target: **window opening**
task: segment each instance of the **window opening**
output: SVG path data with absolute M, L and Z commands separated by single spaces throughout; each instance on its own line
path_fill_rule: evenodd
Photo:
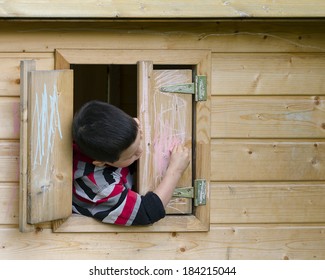
M 137 112 L 137 87 L 138 79 L 137 75 L 138 67 L 137 65 L 125 65 L 114 64 L 106 65 L 84 64 L 71 64 L 70 67 L 74 72 L 74 114 L 81 108 L 81 106 L 89 101 L 94 99 L 110 103 L 118 107 L 133 117 L 137 117 L 139 115 Z M 190 70 L 195 73 L 195 67 L 191 65 L 154 65 L 154 70 Z M 171 200 L 169 208 L 167 212 L 170 215 L 188 214 L 193 211 L 192 206 L 190 206 L 191 210 L 184 206 L 184 213 L 177 211 L 175 212 L 171 211 L 174 206 Z M 139 168 L 138 169 L 134 176 L 134 190 L 141 193 L 138 186 Z M 174 198 L 174 200 L 178 205 L 183 200 L 179 198 Z M 192 184 L 188 182 L 188 186 L 193 185 L 193 183 L 195 172 L 192 172 Z M 192 108 L 192 117 L 195 114 L 194 105 Z M 192 138 L 192 147 L 194 150 L 194 143 Z M 192 156 L 196 154 L 192 149 Z M 195 161 L 191 160 L 191 164 L 193 165 Z M 192 127 L 192 135 L 195 128 Z M 192 121 L 192 125 L 196 123 Z M 194 170 L 193 166 L 190 170 Z M 179 206 L 174 205 L 178 208 Z
M 178 70 L 182 69 L 193 70 L 195 69 L 195 66 L 189 65 L 153 65 L 153 69 L 156 70 Z
M 110 103 L 118 107 L 130 115 L 135 117 L 137 114 L 137 65 L 96 65 L 72 64 L 70 68 L 74 70 L 74 112 L 78 111 L 81 106 L 87 102 L 94 99 Z
M 119 108 L 128 114 L 133 117 L 137 117 L 137 65 L 96 65 L 76 64 L 72 64 L 71 68 L 74 72 L 74 114 L 82 107 L 82 105 L 92 100 L 98 100 L 109 103 Z M 136 190 L 137 182 L 137 173 L 134 177 L 134 190 Z

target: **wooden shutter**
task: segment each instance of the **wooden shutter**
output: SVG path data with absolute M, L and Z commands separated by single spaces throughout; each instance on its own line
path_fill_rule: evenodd
M 21 61 L 21 154 L 20 227 L 21 231 L 25 231 L 29 228 L 28 224 L 33 224 L 65 218 L 71 215 L 72 191 L 72 150 L 71 125 L 73 110 L 73 70 L 35 71 L 35 61 Z
M 154 70 L 152 62 L 138 62 L 138 113 L 141 125 L 143 128 L 143 147 L 144 151 L 139 161 L 138 190 L 142 195 L 158 186 L 164 175 L 169 162 L 170 150 L 175 143 L 183 143 L 192 150 L 192 94 L 183 94 L 163 92 L 159 88 L 173 84 L 192 83 L 192 70 Z M 173 197 L 166 209 L 167 214 L 187 214 L 192 213 L 192 198 L 187 198 Z M 192 166 L 191 162 L 179 182 L 177 187 L 192 187 Z

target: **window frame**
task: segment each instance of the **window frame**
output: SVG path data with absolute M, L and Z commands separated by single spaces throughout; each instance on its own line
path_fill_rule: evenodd
M 208 231 L 210 227 L 210 201 L 209 197 L 210 169 L 210 95 L 211 51 L 209 50 L 123 50 L 101 49 L 97 50 L 87 49 L 57 49 L 55 52 L 55 69 L 70 69 L 70 64 L 136 64 L 140 61 L 151 61 L 157 65 L 191 65 L 195 67 L 196 75 L 206 75 L 208 83 L 207 88 L 207 101 L 195 102 L 195 115 L 193 119 L 195 123 L 195 135 L 193 135 L 195 144 L 195 153 L 196 161 L 201 163 L 194 166 L 195 178 L 200 179 L 205 179 L 207 183 L 206 198 L 206 205 L 194 207 L 192 215 L 169 215 L 150 226 L 137 226 L 125 227 L 101 223 L 91 218 L 73 214 L 68 219 L 52 221 L 52 228 L 54 232 L 177 232 L 200 231 Z

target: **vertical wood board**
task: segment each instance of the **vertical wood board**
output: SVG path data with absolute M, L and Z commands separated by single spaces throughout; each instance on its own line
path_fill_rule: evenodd
M 33 231 L 34 227 L 33 225 L 28 224 L 28 214 L 29 210 L 28 205 L 28 187 L 29 179 L 28 175 L 29 169 L 28 158 L 28 154 L 30 138 L 30 133 L 28 128 L 29 124 L 29 116 L 28 118 L 29 110 L 28 106 L 29 104 L 29 95 L 28 72 L 36 70 L 36 64 L 35 60 L 20 61 L 20 96 L 21 101 L 20 106 L 20 162 L 19 160 L 20 168 L 20 176 L 19 199 L 19 228 L 21 232 Z
M 71 70 L 62 70 L 60 71 L 31 71 L 29 74 L 29 93 L 28 128 L 29 132 L 28 155 L 28 204 L 29 209 L 28 218 L 28 222 L 32 224 L 68 217 L 71 213 L 72 190 L 72 143 L 71 134 L 73 86 L 72 83 L 73 75 Z
M 143 146 L 144 152 L 140 159 L 139 186 L 139 191 L 143 194 L 151 190 L 158 186 L 164 176 L 167 169 L 172 148 L 179 143 L 185 144 L 191 151 L 192 143 L 192 95 L 162 92 L 159 87 L 170 85 L 188 83 L 192 82 L 192 70 L 152 70 L 152 66 L 147 66 L 147 72 L 141 72 L 145 80 L 140 82 L 146 90 L 139 92 L 139 110 L 140 123 L 143 128 Z M 192 199 L 174 197 L 170 202 L 166 208 L 166 212 L 175 214 L 186 213 L 192 213 Z M 178 183 L 178 187 L 192 187 L 192 168 L 190 163 L 189 167 L 186 169 Z

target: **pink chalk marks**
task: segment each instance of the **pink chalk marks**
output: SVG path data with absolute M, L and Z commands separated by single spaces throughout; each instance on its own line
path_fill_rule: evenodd
M 162 93 L 160 92 L 154 96 L 154 122 L 153 145 L 153 173 L 155 177 L 155 183 L 160 182 L 166 171 L 170 158 L 171 152 L 174 146 L 178 144 L 185 144 L 186 140 L 190 137 L 188 130 L 189 128 L 187 124 L 188 123 L 187 116 L 188 116 L 187 109 L 188 111 L 187 104 L 181 96 L 171 93 Z M 164 102 L 161 102 L 162 98 L 165 99 Z
M 159 184 L 164 176 L 168 166 L 172 149 L 177 144 L 186 144 L 190 148 L 192 136 L 192 96 L 189 94 L 183 94 L 160 91 L 161 87 L 168 85 L 188 83 L 192 81 L 192 70 L 172 70 L 169 69 L 165 70 L 154 70 L 144 77 L 149 79 L 146 90 L 141 91 L 139 110 L 139 117 L 141 125 L 143 129 L 143 153 L 139 161 L 140 170 L 141 170 L 138 182 L 140 193 L 143 194 L 150 190 L 154 190 Z M 189 166 L 180 180 L 180 186 L 187 186 L 191 185 L 192 175 L 192 168 Z
M 171 153 L 175 145 L 185 142 L 176 136 L 170 135 L 168 135 L 168 131 L 164 131 L 163 134 L 158 134 L 154 139 L 154 159 L 155 173 L 157 177 L 161 179 L 164 175 L 168 166 L 168 165 L 170 158 Z

